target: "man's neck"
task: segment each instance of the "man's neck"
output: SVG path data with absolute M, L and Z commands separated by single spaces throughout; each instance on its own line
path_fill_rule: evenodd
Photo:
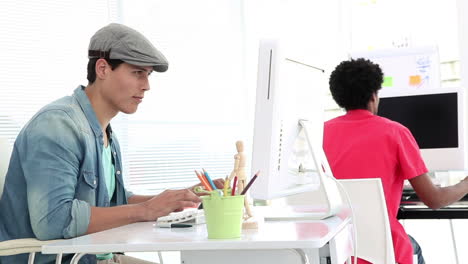
M 91 84 L 85 88 L 85 92 L 89 99 L 91 103 L 93 109 L 101 126 L 102 131 L 106 136 L 106 129 L 110 122 L 112 118 L 116 116 L 118 112 L 113 109 L 102 96 L 99 92 L 100 91 L 99 86 L 95 84 Z
M 108 142 L 108 136 L 107 131 L 105 128 L 103 131 L 103 143 L 104 147 L 107 147 L 108 145 L 109 140 Z

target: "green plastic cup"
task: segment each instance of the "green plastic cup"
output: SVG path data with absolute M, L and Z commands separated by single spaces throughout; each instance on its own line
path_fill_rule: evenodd
M 212 195 L 202 197 L 202 201 L 205 214 L 206 225 L 209 239 L 225 239 L 240 238 L 242 229 L 242 225 L 244 201 L 244 195 L 226 196 L 227 197 L 212 194 Z

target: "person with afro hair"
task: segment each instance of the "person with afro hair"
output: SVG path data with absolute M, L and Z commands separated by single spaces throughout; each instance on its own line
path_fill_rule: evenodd
M 403 125 L 377 115 L 379 102 L 378 92 L 381 88 L 384 75 L 379 65 L 365 59 L 360 58 L 343 61 L 332 72 L 329 81 L 330 90 L 333 98 L 338 105 L 345 110 L 345 114 L 325 122 L 324 131 L 323 147 L 335 178 L 341 179 L 380 178 L 383 186 L 391 229 L 396 261 L 400 264 L 413 264 L 413 254 L 418 255 L 418 264 L 424 263 L 421 250 L 416 241 L 407 234 L 397 218 L 403 187 L 404 181 L 408 180 L 422 202 L 432 209 L 437 209 L 448 205 L 459 200 L 468 193 L 468 177 L 456 185 L 445 187 L 435 186 L 428 174 L 428 170 L 421 156 L 418 145 L 410 131 Z M 358 263 L 368 263 L 362 259 Z

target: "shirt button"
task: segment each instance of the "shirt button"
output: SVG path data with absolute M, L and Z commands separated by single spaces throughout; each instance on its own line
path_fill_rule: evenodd
M 113 155 L 116 156 L 116 152 L 114 150 Z
M 119 169 L 116 173 L 118 174 L 116 175 L 121 175 L 119 174 L 121 173 Z
M 97 181 L 95 180 L 94 179 L 93 184 L 96 185 Z

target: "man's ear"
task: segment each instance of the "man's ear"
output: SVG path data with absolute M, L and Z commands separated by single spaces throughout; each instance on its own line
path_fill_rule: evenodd
M 96 61 L 95 68 L 96 74 L 96 78 L 102 79 L 106 79 L 107 74 L 109 69 L 110 69 L 109 65 L 105 59 L 101 58 Z
M 374 93 L 373 93 L 369 101 L 367 106 L 368 110 L 372 112 L 373 114 L 377 114 L 378 108 L 379 98 L 376 92 Z

